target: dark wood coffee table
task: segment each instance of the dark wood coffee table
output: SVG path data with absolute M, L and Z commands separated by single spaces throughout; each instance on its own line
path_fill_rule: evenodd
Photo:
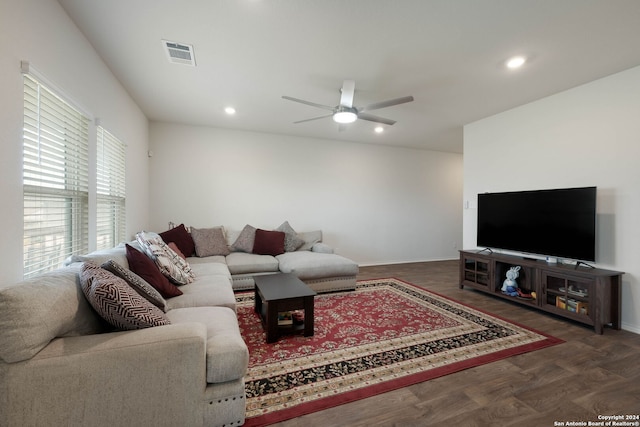
M 304 336 L 312 336 L 314 332 L 314 296 L 317 294 L 293 274 L 284 273 L 254 276 L 255 286 L 255 312 L 261 316 L 263 326 L 266 332 L 266 343 L 276 342 L 280 334 L 304 330 Z M 278 313 L 294 310 L 304 310 L 304 321 L 302 325 L 294 325 L 278 326 Z

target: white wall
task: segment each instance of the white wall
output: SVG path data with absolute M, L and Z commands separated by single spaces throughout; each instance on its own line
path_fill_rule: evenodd
M 640 273 L 640 223 L 638 215 L 640 206 L 640 67 L 631 69 L 467 125 L 464 130 L 464 200 L 470 202 L 470 208 L 464 210 L 464 247 L 476 248 L 476 210 L 477 193 L 486 192 L 588 186 L 598 186 L 597 207 L 597 239 L 596 258 L 598 266 L 625 272 L 622 293 L 622 328 L 640 333 L 640 294 L 638 288 Z
M 248 223 L 259 228 L 273 229 L 287 219 L 296 231 L 324 230 L 324 241 L 335 247 L 337 252 L 353 259 L 361 265 L 455 258 L 461 241 L 462 155 L 455 154 L 335 141 L 152 122 L 150 126 L 151 166 L 150 226 L 155 231 L 165 230 L 169 221 L 200 227 L 223 225 L 238 229 Z
M 148 121 L 78 29 L 55 0 L 0 0 L 0 94 L 0 151 L 0 188 L 3 206 L 0 210 L 0 221 L 3 225 L 3 235 L 0 241 L 0 256 L 3 281 L 16 281 L 22 278 L 23 217 L 22 212 L 22 135 L 23 113 L 23 80 L 20 68 L 21 61 L 26 60 L 43 75 L 96 118 L 108 129 L 127 144 L 127 221 L 128 235 L 147 225 L 148 219 L 148 159 L 146 154 L 148 147 Z

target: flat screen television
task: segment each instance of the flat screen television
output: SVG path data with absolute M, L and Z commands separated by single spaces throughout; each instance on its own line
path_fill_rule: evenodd
M 595 261 L 596 209 L 596 187 L 572 188 L 478 194 L 477 243 L 479 247 L 509 250 L 546 256 L 565 258 L 581 261 Z

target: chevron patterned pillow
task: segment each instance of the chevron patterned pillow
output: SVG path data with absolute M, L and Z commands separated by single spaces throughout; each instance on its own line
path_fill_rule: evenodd
M 159 291 L 142 278 L 132 271 L 125 268 L 113 260 L 109 260 L 100 266 L 106 270 L 121 278 L 138 293 L 154 305 L 161 309 L 164 312 L 168 311 L 167 310 L 166 300 L 162 296 Z
M 91 262 L 85 262 L 81 268 L 80 277 L 81 287 L 86 298 L 99 315 L 116 328 L 126 330 L 138 329 L 171 324 L 164 312 L 140 295 L 123 280 L 112 273 Z

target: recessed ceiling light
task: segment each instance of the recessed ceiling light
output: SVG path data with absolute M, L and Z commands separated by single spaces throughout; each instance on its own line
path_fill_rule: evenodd
M 236 112 L 235 108 L 231 107 L 226 107 L 224 111 L 225 111 L 226 114 L 230 115 L 234 115 Z
M 506 62 L 506 66 L 510 69 L 515 69 L 519 68 L 526 62 L 526 58 L 522 56 L 515 56 L 517 57 L 513 57 Z
M 385 130 L 384 129 L 382 126 L 378 126 L 374 128 L 374 131 L 377 133 L 381 133 Z

